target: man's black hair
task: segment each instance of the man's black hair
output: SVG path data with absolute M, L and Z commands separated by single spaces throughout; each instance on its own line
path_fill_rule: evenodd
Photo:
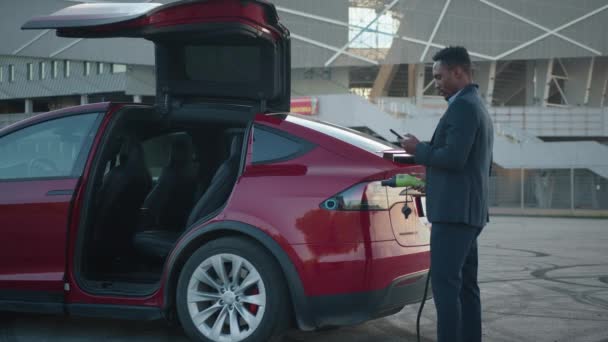
M 461 66 L 466 72 L 471 72 L 471 62 L 469 54 L 465 47 L 457 46 L 451 46 L 442 49 L 436 53 L 432 58 L 433 61 L 442 63 L 450 68 L 457 66 Z

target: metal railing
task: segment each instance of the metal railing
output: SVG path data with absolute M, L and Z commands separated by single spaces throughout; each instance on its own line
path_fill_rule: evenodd
M 591 136 L 596 137 L 608 135 L 608 110 L 605 108 L 579 108 L 575 107 L 569 108 L 535 107 L 490 107 L 490 113 L 494 122 L 498 124 L 507 124 L 511 126 L 525 130 L 531 134 L 539 136 Z
M 602 137 L 608 136 L 608 107 L 602 107 L 589 108 L 585 107 L 551 107 L 528 106 L 524 107 L 489 107 L 489 111 L 495 124 L 504 125 L 524 130 L 529 134 L 537 136 L 559 136 Z M 380 97 L 373 100 L 383 111 L 397 115 L 416 116 L 434 116 L 441 115 L 446 109 L 445 101 L 433 97 L 425 97 L 421 104 L 417 104 L 413 98 L 401 98 Z
M 500 174 L 490 177 L 490 206 L 498 208 L 535 209 L 541 209 L 569 211 L 584 210 L 608 211 L 608 180 L 586 169 L 524 169 L 514 170 L 503 170 Z

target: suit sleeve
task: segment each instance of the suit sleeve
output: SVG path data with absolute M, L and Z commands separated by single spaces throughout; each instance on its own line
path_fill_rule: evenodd
M 463 99 L 458 99 L 449 108 L 445 119 L 446 143 L 441 146 L 424 142 L 417 144 L 416 149 L 415 159 L 417 163 L 426 166 L 454 170 L 462 170 L 466 163 L 472 146 L 475 140 L 477 130 L 479 125 L 473 105 Z

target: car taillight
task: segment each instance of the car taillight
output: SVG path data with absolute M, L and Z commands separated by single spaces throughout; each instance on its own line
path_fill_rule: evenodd
M 382 186 L 380 181 L 374 181 L 370 182 L 359 183 L 325 200 L 321 205 L 322 208 L 328 210 L 351 211 L 364 211 L 387 210 L 389 207 L 387 192 L 386 187 Z

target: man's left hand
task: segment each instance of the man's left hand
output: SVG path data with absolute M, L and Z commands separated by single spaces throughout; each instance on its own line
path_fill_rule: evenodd
M 413 135 L 409 134 L 405 134 L 403 140 L 401 140 L 401 145 L 405 150 L 408 153 L 414 155 L 416 152 L 416 146 L 420 141 Z

